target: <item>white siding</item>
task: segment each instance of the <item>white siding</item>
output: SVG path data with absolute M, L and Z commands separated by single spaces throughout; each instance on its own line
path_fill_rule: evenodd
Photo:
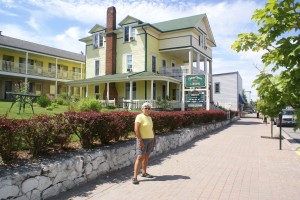
M 234 73 L 229 73 L 213 75 L 212 78 L 213 99 L 214 103 L 226 107 L 230 104 L 231 104 L 231 110 L 239 111 L 239 93 L 242 93 L 242 80 L 238 72 L 232 72 Z M 215 83 L 220 83 L 220 93 L 215 93 Z

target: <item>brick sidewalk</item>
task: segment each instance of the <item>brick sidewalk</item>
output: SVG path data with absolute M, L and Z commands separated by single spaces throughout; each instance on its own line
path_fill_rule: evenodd
M 133 170 L 132 166 L 116 172 L 100 177 L 96 180 L 61 194 L 50 199 L 65 199 L 80 200 L 84 199 L 95 200 L 138 200 L 142 199 L 179 200 L 185 199 L 188 200 L 227 199 L 232 200 L 236 199 L 271 200 L 293 200 L 300 199 L 300 158 L 290 147 L 289 143 L 285 140 L 282 144 L 282 151 L 279 150 L 279 139 L 273 139 L 263 138 L 260 136 L 270 136 L 270 127 L 262 123 L 261 119 L 253 118 L 243 118 L 225 128 L 208 135 L 164 155 L 151 159 L 148 172 L 156 177 L 153 179 L 147 179 L 139 177 L 140 185 L 133 185 L 130 180 Z

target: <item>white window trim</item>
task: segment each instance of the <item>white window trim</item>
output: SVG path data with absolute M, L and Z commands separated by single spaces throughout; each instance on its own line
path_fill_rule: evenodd
M 151 56 L 151 72 L 153 72 L 153 64 L 152 66 L 153 62 L 153 57 L 155 57 L 155 72 L 154 73 L 158 71 L 157 60 L 157 56 L 153 54 Z
M 99 48 L 104 47 L 105 37 L 103 35 L 104 32 L 102 31 L 98 32 L 97 32 L 93 34 L 93 47 L 95 48 Z M 100 45 L 100 36 L 103 38 L 102 45 Z M 95 37 L 97 37 L 97 45 L 95 42 L 95 40 L 96 42 Z
M 95 59 L 94 62 L 94 75 L 96 76 L 100 76 L 100 72 L 101 64 L 100 59 Z M 98 68 L 99 72 L 98 75 L 97 73 L 96 75 L 96 61 L 100 62 L 99 63 L 99 70 Z
M 215 82 L 214 85 L 214 93 L 216 94 L 220 94 L 221 93 L 221 89 L 220 84 L 221 86 L 220 82 Z M 219 88 L 218 86 L 219 91 L 217 93 L 216 89 L 216 85 L 218 84 Z
M 126 72 L 132 72 L 133 70 L 133 55 L 131 54 L 127 54 L 124 56 L 126 56 L 125 60 L 126 58 Z M 128 56 L 131 56 L 131 68 L 129 68 L 128 61 Z M 130 71 L 128 70 L 131 69 Z
M 123 28 L 123 42 L 130 42 L 135 41 L 136 37 L 136 28 L 131 27 L 137 24 L 131 24 L 129 25 L 125 25 Z M 128 41 L 125 40 L 125 27 L 129 27 L 128 34 L 129 34 L 128 39 Z M 132 31 L 133 33 L 132 29 L 134 29 L 134 35 L 133 35 Z

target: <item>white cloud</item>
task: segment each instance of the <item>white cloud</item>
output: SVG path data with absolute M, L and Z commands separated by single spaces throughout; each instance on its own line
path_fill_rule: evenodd
M 37 23 L 35 18 L 31 17 L 27 22 L 27 24 L 28 24 L 34 29 L 38 31 L 39 31 L 39 24 Z
M 72 27 L 68 29 L 63 33 L 55 36 L 53 38 L 49 38 L 50 41 L 52 41 L 56 48 L 63 49 L 69 51 L 76 52 L 74 53 L 86 52 L 84 51 L 85 47 L 85 44 L 78 41 L 80 35 L 82 35 L 82 32 L 79 27 Z

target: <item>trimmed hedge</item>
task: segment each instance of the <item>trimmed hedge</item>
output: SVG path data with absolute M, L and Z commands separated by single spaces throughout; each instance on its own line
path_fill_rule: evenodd
M 88 149 L 93 147 L 95 143 L 108 144 L 113 141 L 118 141 L 122 138 L 127 138 L 129 133 L 134 132 L 134 122 L 135 118 L 138 113 L 129 112 L 125 111 L 121 112 L 78 112 L 70 111 L 62 114 L 57 114 L 53 116 L 47 115 L 37 115 L 30 119 L 24 120 L 9 119 L 5 116 L 0 116 L 0 154 L 4 162 L 14 159 L 12 152 L 20 150 L 29 149 L 33 156 L 40 155 L 53 144 L 59 144 L 62 146 L 67 144 L 71 135 L 75 134 L 79 137 L 82 148 Z M 151 115 L 153 120 L 155 133 L 160 134 L 172 131 L 179 128 L 187 127 L 226 120 L 227 117 L 226 112 L 213 110 L 209 111 L 172 111 L 152 112 Z

